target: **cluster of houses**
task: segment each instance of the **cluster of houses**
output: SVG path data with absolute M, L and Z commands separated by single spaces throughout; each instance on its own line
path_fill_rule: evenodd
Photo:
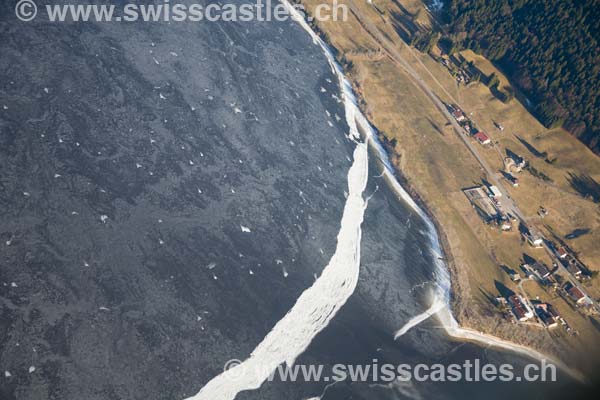
M 553 245 L 552 248 L 557 256 L 559 260 L 566 270 L 575 277 L 579 279 L 589 279 L 591 275 L 588 269 L 570 252 L 563 246 L 557 247 Z
M 491 138 L 484 132 L 479 130 L 474 123 L 457 105 L 451 104 L 445 104 L 448 110 L 457 122 L 465 131 L 468 134 L 483 146 L 491 145 L 492 141 Z M 514 187 L 519 187 L 519 180 L 515 175 L 528 165 L 524 159 L 511 152 L 507 151 L 510 155 L 504 159 L 504 178 Z M 502 132 L 505 128 L 500 124 L 494 121 L 495 126 Z
M 441 57 L 440 63 L 446 67 L 459 83 L 464 83 L 466 86 L 472 79 L 470 73 L 466 70 L 462 68 L 454 68 L 451 64 L 449 59 L 445 57 Z
M 446 105 L 453 117 L 466 132 L 474 138 L 482 145 L 488 145 L 492 143 L 490 137 L 476 127 L 472 120 L 469 119 L 465 114 L 458 106 L 450 104 Z
M 509 231 L 513 229 L 513 224 L 516 220 L 514 217 L 504 212 L 500 204 L 499 200 L 502 196 L 502 194 L 496 186 L 490 185 L 492 186 L 480 186 L 464 189 L 463 192 L 469 200 L 480 216 L 487 224 L 495 224 L 503 231 Z
M 510 309 L 510 313 L 517 322 L 528 322 L 536 317 L 545 327 L 550 329 L 562 325 L 568 332 L 572 332 L 571 328 L 564 319 L 558 312 L 556 308 L 549 303 L 535 301 L 533 304 L 521 296 L 513 294 L 506 298 L 502 297 L 497 298 L 497 301 Z
M 538 300 L 531 302 L 522 296 L 515 294 L 511 294 L 506 297 L 500 297 L 496 298 L 497 303 L 503 305 L 516 322 L 527 322 L 536 319 L 545 327 L 549 329 L 554 328 L 561 325 L 565 328 L 567 332 L 574 334 L 575 333 L 565 320 L 559 313 L 556 308 L 549 303 L 542 302 Z

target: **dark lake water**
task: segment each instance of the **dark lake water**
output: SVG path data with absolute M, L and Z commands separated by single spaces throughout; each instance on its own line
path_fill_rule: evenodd
M 0 114 L 0 372 L 0 399 L 182 399 L 194 394 L 221 371 L 227 359 L 245 359 L 321 273 L 335 250 L 355 144 L 349 140 L 338 82 L 322 52 L 296 22 L 197 23 L 53 24 L 41 21 L 24 24 L 14 18 L 12 5 L 1 5 L 0 22 Z M 394 342 L 394 332 L 429 307 L 436 279 L 426 224 L 385 185 L 372 153 L 366 195 L 371 195 L 362 228 L 360 276 L 357 288 L 339 313 L 298 359 L 298 363 L 371 363 L 373 359 L 393 363 L 452 363 L 477 358 L 498 364 L 531 362 L 519 356 L 449 339 L 434 318 L 427 320 Z M 322 399 L 375 399 L 550 398 L 571 381 L 561 376 L 559 383 L 401 384 L 342 383 L 329 386 Z M 239 393 L 238 399 L 305 399 L 323 394 L 326 383 L 268 383 L 255 391 Z

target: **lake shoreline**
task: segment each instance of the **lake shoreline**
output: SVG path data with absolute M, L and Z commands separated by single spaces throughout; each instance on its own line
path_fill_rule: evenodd
M 364 97 L 359 84 L 346 69 L 345 58 L 333 44 L 328 35 L 316 23 L 308 23 L 311 28 L 327 46 L 344 70 L 344 75 L 351 85 L 357 100 L 357 104 L 362 113 L 374 129 L 379 141 L 390 161 L 393 176 L 425 215 L 434 227 L 441 255 L 440 259 L 443 263 L 449 276 L 450 284 L 448 303 L 450 317 L 456 322 L 456 326 L 448 323 L 449 317 L 445 322 L 440 319 L 449 336 L 455 339 L 481 343 L 527 355 L 535 359 L 546 358 L 554 362 L 576 379 L 581 380 L 583 375 L 578 371 L 569 369 L 559 360 L 563 359 L 558 347 L 548 347 L 545 338 L 530 334 L 525 327 L 519 327 L 493 316 L 484 316 L 481 307 L 472 300 L 468 280 L 467 271 L 461 271 L 457 266 L 454 255 L 456 250 L 452 246 L 442 223 L 442 219 L 435 215 L 427 201 L 415 188 L 411 183 L 410 178 L 403 171 L 399 162 L 401 155 L 394 147 L 390 145 L 389 138 L 377 128 L 371 111 L 367 110 L 367 103 Z

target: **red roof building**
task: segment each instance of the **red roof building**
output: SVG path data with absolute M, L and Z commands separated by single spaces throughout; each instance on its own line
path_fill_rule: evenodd
M 567 290 L 568 294 L 577 302 L 578 302 L 582 301 L 585 297 L 584 293 L 577 287 L 573 285 L 571 285 Z
M 452 114 L 454 117 L 458 122 L 462 122 L 462 121 L 466 120 L 466 118 L 464 114 L 461 110 L 457 109 Z
M 533 313 L 529 309 L 522 299 L 517 295 L 513 295 L 508 298 L 508 301 L 512 308 L 513 313 L 518 321 L 525 321 L 533 317 Z
M 557 251 L 560 258 L 566 258 L 568 256 L 568 252 L 566 251 L 564 247 L 559 247 Z
M 491 139 L 483 132 L 481 131 L 473 135 L 479 142 L 480 144 L 485 145 L 491 143 Z

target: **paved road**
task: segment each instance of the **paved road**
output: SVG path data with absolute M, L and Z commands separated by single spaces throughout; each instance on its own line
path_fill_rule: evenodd
M 479 152 L 478 144 L 472 142 L 463 129 L 449 112 L 446 106 L 429 86 L 396 49 L 396 44 L 387 39 L 376 26 L 367 19 L 361 17 L 361 13 L 351 1 L 350 9 L 357 18 L 363 28 L 375 41 L 381 45 L 383 51 L 385 51 L 392 61 L 413 78 L 413 81 L 433 103 L 450 123 L 455 132 L 478 162 L 485 173 L 489 182 L 497 187 L 502 195 L 499 200 L 502 210 L 511 214 L 519 219 L 523 224 L 529 228 L 532 234 L 543 238 L 540 232 L 530 224 L 529 220 L 508 193 L 498 172 L 492 169 Z M 561 272 L 587 296 L 592 300 L 596 309 L 600 311 L 598 304 L 566 269 L 557 259 L 555 255 L 544 238 L 543 246 L 553 261 L 557 263 Z M 407 50 L 415 57 L 420 64 L 437 83 L 451 100 L 460 106 L 456 101 L 443 87 L 423 63 L 418 58 L 410 47 L 406 46 Z

